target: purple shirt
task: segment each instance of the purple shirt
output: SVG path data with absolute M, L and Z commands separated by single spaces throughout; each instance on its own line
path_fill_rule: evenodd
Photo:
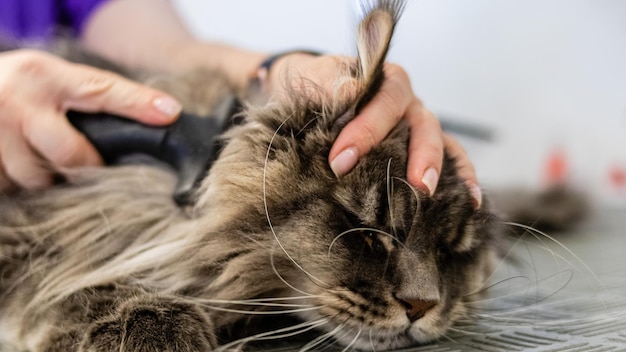
M 72 34 L 77 36 L 81 34 L 86 21 L 95 8 L 108 0 L 0 0 L 0 36 L 16 39 L 27 39 L 44 40 L 49 38 L 54 34 L 54 30 L 60 28 L 68 28 L 72 30 Z

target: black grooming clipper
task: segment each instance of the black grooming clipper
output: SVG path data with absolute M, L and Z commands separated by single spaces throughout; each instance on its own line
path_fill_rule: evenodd
M 122 157 L 135 154 L 145 154 L 164 162 L 171 166 L 178 174 L 178 182 L 173 196 L 176 203 L 182 206 L 190 203 L 194 192 L 217 156 L 221 146 L 215 138 L 233 123 L 232 117 L 240 110 L 240 105 L 236 98 L 228 97 L 214 111 L 210 117 L 200 117 L 183 112 L 173 124 L 165 126 L 150 126 L 117 116 L 105 113 L 84 113 L 73 111 L 67 113 L 68 119 L 77 129 L 83 133 L 99 152 L 106 164 L 114 164 Z

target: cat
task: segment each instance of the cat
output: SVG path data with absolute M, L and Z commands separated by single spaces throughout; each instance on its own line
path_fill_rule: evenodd
M 65 182 L 43 191 L 0 196 L 0 341 L 20 351 L 206 351 L 240 347 L 250 341 L 280 338 L 313 332 L 315 337 L 306 345 L 311 348 L 330 341 L 364 350 L 387 350 L 430 342 L 442 336 L 467 309 L 466 302 L 484 292 L 501 239 L 498 219 L 486 199 L 477 211 L 464 181 L 457 176 L 454 159 L 446 155 L 437 190 L 431 198 L 405 181 L 409 132 L 407 126 L 400 124 L 347 174 L 337 178 L 327 163 L 328 152 L 339 131 L 377 91 L 384 77 L 383 65 L 394 27 L 405 4 L 401 1 L 380 0 L 370 4 L 357 32 L 358 58 L 348 64 L 340 93 L 328 95 L 314 89 L 293 89 L 283 101 L 245 107 L 242 123 L 223 133 L 223 149 L 201 185 L 192 207 L 180 208 L 170 198 L 177 179 L 170 171 L 151 165 L 126 165 L 94 169 L 62 170 Z M 215 71 L 200 83 L 196 74 L 194 85 L 224 82 Z M 171 93 L 181 95 L 180 81 L 160 80 L 164 88 L 175 88 Z M 198 109 L 187 102 L 186 110 Z M 216 89 L 218 96 L 228 89 Z

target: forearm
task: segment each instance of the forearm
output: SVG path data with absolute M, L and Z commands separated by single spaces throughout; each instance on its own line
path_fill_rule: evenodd
M 112 0 L 100 7 L 89 19 L 81 38 L 87 47 L 104 56 L 131 67 L 164 72 L 178 72 L 201 66 L 220 70 L 225 73 L 238 89 L 244 89 L 250 76 L 266 55 L 219 43 L 199 41 L 188 32 L 168 0 Z

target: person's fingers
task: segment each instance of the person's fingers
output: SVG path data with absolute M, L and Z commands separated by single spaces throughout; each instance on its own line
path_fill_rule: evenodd
M 96 150 L 82 134 L 75 130 L 68 120 L 61 116 L 50 115 L 27 119 L 23 122 L 22 132 L 32 147 L 43 157 L 48 160 L 55 166 L 71 167 L 72 166 L 90 166 L 101 165 L 103 162 L 99 154 Z
M 182 110 L 180 104 L 167 94 L 133 82 L 118 75 L 78 64 L 74 64 L 40 51 L 24 49 L 0 54 L 3 63 L 0 76 L 0 168 L 0 190 L 5 190 L 14 186 L 32 189 L 46 187 L 52 183 L 54 168 L 61 167 L 102 164 L 102 160 L 94 148 L 85 137 L 73 128 L 64 115 L 67 109 L 87 111 L 104 111 L 131 118 L 150 124 L 164 124 L 172 122 Z
M 36 50 L 24 49 L 11 53 L 7 58 L 9 70 L 8 80 L 10 84 L 17 84 L 30 80 L 38 83 L 28 86 L 21 85 L 22 95 L 27 94 L 28 98 L 43 104 L 48 104 L 62 112 L 71 109 L 86 111 L 104 111 L 127 117 L 151 124 L 165 124 L 170 123 L 178 116 L 182 109 L 180 103 L 169 95 L 155 89 L 134 82 L 114 73 L 79 64 L 72 63 L 47 53 Z M 12 78 L 15 82 L 11 83 Z
M 469 158 L 466 151 L 458 141 L 454 138 L 447 134 L 443 134 L 444 144 L 449 155 L 455 159 L 456 167 L 458 175 L 462 178 L 471 183 L 477 183 L 476 173 L 474 167 Z
M 380 90 L 366 106 L 360 111 L 358 115 L 343 128 L 333 145 L 329 154 L 329 160 L 331 168 L 336 175 L 340 176 L 351 170 L 356 164 L 359 158 L 369 152 L 373 147 L 381 142 L 403 117 L 405 107 L 409 106 L 411 99 L 415 99 L 411 94 L 407 94 L 408 77 L 404 71 L 395 69 L 395 66 L 391 66 Z
M 3 167 L 2 166 L 2 159 L 0 154 L 0 193 L 8 191 L 15 187 L 14 186 L 14 185 L 10 180 L 4 171 Z
M 465 180 L 466 183 L 474 200 L 474 206 L 476 209 L 480 208 L 482 201 L 482 193 L 477 180 L 475 169 L 468 156 L 466 151 L 456 139 L 444 133 L 443 138 L 446 149 L 449 155 L 455 159 L 456 167 L 458 175 Z
M 3 168 L 8 178 L 13 182 L 22 188 L 31 189 L 37 189 L 49 186 L 52 182 L 52 173 L 44 167 L 41 160 L 21 137 L 15 134 L 5 134 L 0 142 L 0 155 L 2 155 Z
M 480 189 L 477 184 L 474 168 L 465 151 L 456 140 L 443 134 L 438 120 L 413 94 L 408 74 L 399 66 L 392 64 L 385 64 L 385 79 L 378 92 L 356 117 L 343 128 L 329 152 L 329 161 L 331 168 L 336 175 L 340 176 L 350 171 L 361 157 L 382 141 L 393 128 L 403 119 L 407 121 L 410 129 L 409 156 L 407 174 L 407 179 L 410 184 L 432 195 L 436 190 L 442 167 L 445 143 L 448 150 L 457 160 L 458 174 L 465 179 L 475 200 L 476 208 L 480 207 L 482 199 Z M 351 85 L 347 84 L 336 86 L 328 82 L 336 82 L 333 78 L 338 69 L 349 67 L 349 60 L 330 56 L 315 57 L 294 54 L 276 61 L 274 75 L 270 82 L 280 82 L 281 67 L 308 67 L 311 71 L 298 72 L 304 77 L 312 78 L 312 86 L 317 87 L 322 86 L 329 92 L 338 87 L 347 89 L 335 93 L 348 97 Z M 304 89 L 308 80 L 297 81 L 290 86 L 293 89 Z M 280 91 L 280 85 L 275 90 Z
M 443 159 L 443 144 L 441 127 L 437 118 L 417 100 L 408 108 L 406 118 L 410 127 L 409 156 L 407 168 L 407 179 L 410 184 L 423 190 L 428 192 L 429 195 L 433 195 L 436 189 L 440 176 Z
M 104 111 L 135 119 L 142 122 L 153 124 L 163 124 L 170 123 L 180 114 L 182 107 L 174 98 L 162 92 L 134 82 L 112 73 L 77 64 L 65 65 L 58 73 L 67 77 L 61 89 L 61 94 L 63 101 L 62 109 L 74 109 L 84 111 Z

